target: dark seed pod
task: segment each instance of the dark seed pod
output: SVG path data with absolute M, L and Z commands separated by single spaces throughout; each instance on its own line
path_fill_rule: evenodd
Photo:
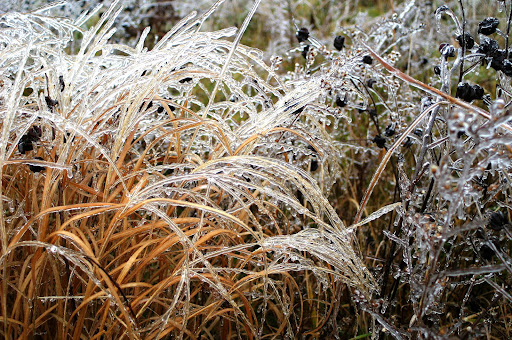
M 49 96 L 45 96 L 45 101 L 50 110 L 53 112 L 55 106 L 58 105 L 58 101 L 56 100 L 51 99 L 51 97 Z
M 164 111 L 164 107 L 163 106 L 159 106 L 157 110 L 158 113 L 162 113 Z
M 476 84 L 474 85 L 472 85 L 473 93 L 473 99 L 479 100 L 483 98 L 484 95 L 484 91 L 482 87 Z
M 63 92 L 65 88 L 65 85 L 64 80 L 62 75 L 59 76 L 60 91 Z
M 512 77 L 512 62 L 510 60 L 506 59 L 503 62 L 503 66 L 501 71 L 506 75 L 510 77 Z
M 436 65 L 435 67 L 434 65 L 434 72 L 436 75 L 440 75 L 441 74 L 441 70 L 440 66 Z
M 336 99 L 336 105 L 339 107 L 345 107 L 347 104 L 347 99 L 345 95 L 344 99 L 341 99 L 340 96 L 337 96 Z
M 488 57 L 494 57 L 498 56 L 499 52 L 499 45 L 497 41 L 493 39 L 486 37 L 482 37 L 482 39 L 480 39 L 480 44 L 477 53 L 481 53 L 486 55 Z
M 377 82 L 376 80 L 371 78 L 371 80 L 370 78 L 367 82 L 367 86 L 370 88 L 373 88 L 373 84 L 374 86 Z
M 341 36 L 336 36 L 333 44 L 335 48 L 339 51 L 344 47 L 345 41 L 345 37 L 340 35 Z
M 390 124 L 386 129 L 384 134 L 386 135 L 384 136 L 390 137 L 394 135 L 395 133 L 394 124 Z
M 178 81 L 181 83 L 189 82 L 193 80 L 192 79 L 191 77 L 188 77 L 184 78 Z
M 457 133 L 457 138 L 463 138 L 461 137 L 466 136 L 466 134 L 464 130 L 459 130 Z
M 474 47 L 474 43 L 475 43 L 474 39 L 469 32 L 464 32 L 464 35 L 458 35 L 456 38 L 461 48 L 464 44 L 466 49 L 470 49 Z
M 30 171 L 35 172 L 39 172 L 45 170 L 45 167 L 34 165 L 29 165 L 29 167 Z M 40 160 L 44 160 L 43 158 L 39 157 L 35 157 L 34 159 Z
M 493 17 L 489 17 L 480 22 L 478 26 L 479 26 L 478 33 L 480 33 L 484 35 L 489 35 L 495 33 L 499 24 L 499 20 Z
M 309 37 L 309 31 L 307 28 L 303 27 L 296 32 L 296 36 L 299 42 L 301 42 L 306 41 Z
M 494 212 L 490 215 L 489 219 L 488 224 L 487 226 L 491 229 L 497 231 L 499 231 L 506 227 L 509 223 L 508 217 L 504 212 L 500 211 L 498 212 Z
M 458 87 L 457 85 L 456 97 L 461 99 L 467 102 L 471 102 L 472 100 L 481 99 L 482 99 L 484 94 L 484 90 L 478 85 L 471 85 L 465 82 L 463 83 L 459 83 Z
M 380 148 L 384 148 L 385 146 L 386 138 L 383 137 L 379 135 L 376 135 L 373 139 L 372 141 Z
M 315 158 L 311 160 L 310 167 L 310 171 L 314 172 L 315 171 L 318 169 L 319 165 L 318 166 L 318 161 L 316 160 L 316 156 Z
M 307 55 L 309 51 L 310 47 L 311 46 L 307 45 L 305 46 L 304 47 L 302 51 L 301 54 L 305 59 L 307 59 Z
M 373 58 L 369 55 L 365 55 L 362 60 L 363 63 L 366 64 L 371 65 L 373 62 Z
M 439 46 L 439 50 L 441 53 L 445 58 L 455 57 L 455 48 L 450 44 L 444 43 Z

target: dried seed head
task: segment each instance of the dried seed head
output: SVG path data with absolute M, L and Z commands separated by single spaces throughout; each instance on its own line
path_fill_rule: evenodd
M 345 41 L 345 37 L 340 35 L 341 36 L 336 36 L 333 44 L 335 48 L 339 51 L 344 47 Z
M 485 35 L 489 35 L 495 33 L 499 24 L 499 20 L 493 17 L 489 17 L 480 22 L 478 26 L 479 26 L 478 33 L 484 34 Z
M 306 41 L 309 37 L 309 31 L 307 28 L 303 27 L 297 31 L 296 36 L 299 42 L 301 42 Z

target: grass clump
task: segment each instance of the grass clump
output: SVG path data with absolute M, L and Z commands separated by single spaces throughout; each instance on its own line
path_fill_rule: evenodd
M 46 11 L 2 14 L 0 76 L 1 144 L 1 205 L 0 224 L 2 293 L 0 334 L 5 338 L 23 337 L 160 339 L 164 337 L 257 338 L 267 333 L 286 337 L 318 331 L 331 315 L 338 286 L 346 283 L 368 298 L 376 285 L 353 248 L 352 236 L 325 197 L 336 178 L 339 167 L 334 156 L 331 138 L 313 111 L 319 97 L 327 91 L 318 86 L 320 79 L 311 80 L 298 89 L 286 84 L 272 66 L 265 65 L 259 51 L 235 43 L 227 39 L 235 35 L 236 29 L 202 32 L 201 25 L 220 3 L 202 15 L 185 17 L 149 50 L 144 45 L 149 29 L 144 30 L 135 46 L 112 42 L 115 18 L 122 11 L 116 2 L 99 16 L 96 9 L 73 20 L 51 17 Z

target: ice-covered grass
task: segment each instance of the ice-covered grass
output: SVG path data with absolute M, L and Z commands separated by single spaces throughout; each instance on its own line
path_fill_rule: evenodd
M 112 42 L 114 20 L 121 10 L 117 2 L 100 16 L 93 10 L 74 20 L 52 17 L 47 10 L 27 13 L 8 12 L 0 17 L 0 106 L 2 133 L 0 143 L 1 209 L 0 220 L 1 256 L 1 335 L 5 338 L 29 337 L 158 339 L 163 337 L 256 338 L 270 334 L 290 337 L 314 330 L 327 322 L 336 297 L 336 287 L 343 282 L 369 298 L 376 285 L 354 248 L 353 237 L 326 198 L 339 170 L 334 144 L 317 112 L 331 113 L 318 100 L 327 93 L 319 77 L 303 81 L 301 86 L 292 87 L 263 62 L 261 52 L 236 43 L 243 31 L 229 28 L 212 32 L 201 31 L 201 25 L 221 2 L 202 15 L 192 14 L 184 18 L 149 51 L 145 46 L 146 29 L 135 46 Z

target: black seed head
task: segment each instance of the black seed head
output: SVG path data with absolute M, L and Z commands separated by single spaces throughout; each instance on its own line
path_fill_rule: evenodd
M 392 124 L 388 125 L 388 126 L 385 131 L 385 136 L 390 137 L 394 135 L 395 134 L 395 130 L 393 124 Z
M 64 80 L 62 75 L 59 76 L 60 91 L 63 92 L 65 88 L 65 85 Z
M 345 107 L 347 104 L 347 99 L 345 95 L 344 99 L 341 99 L 340 96 L 337 96 L 336 99 L 336 105 L 339 107 Z
M 307 28 L 303 27 L 296 32 L 296 36 L 299 42 L 301 42 L 306 41 L 309 37 L 309 31 Z
M 335 48 L 339 51 L 344 47 L 345 41 L 345 37 L 340 35 L 335 37 L 334 42 L 333 44 Z
M 458 87 L 457 85 L 456 97 L 461 99 L 467 102 L 471 102 L 473 100 L 482 98 L 484 93 L 483 89 L 478 85 L 473 85 L 473 86 L 465 82 L 461 83 L 459 83 Z
M 435 67 L 434 65 L 434 72 L 436 75 L 440 75 L 441 74 L 441 70 L 440 66 L 436 65 Z
M 499 24 L 499 20 L 493 17 L 489 17 L 480 22 L 478 26 L 479 26 L 478 33 L 480 33 L 484 35 L 489 35 L 495 33 Z
M 162 113 L 164 111 L 164 107 L 163 106 L 159 106 L 157 110 L 158 113 Z
M 482 87 L 476 84 L 474 85 L 472 85 L 473 95 L 473 99 L 479 100 L 483 98 L 484 94 L 484 91 Z
M 376 135 L 373 139 L 372 141 L 380 148 L 384 148 L 385 146 L 386 138 L 379 135 Z
M 477 53 L 482 53 L 486 55 L 488 57 L 495 57 L 502 53 L 499 52 L 499 45 L 497 41 L 493 39 L 487 37 L 483 37 L 480 41 L 480 45 L 477 51 Z
M 305 46 L 304 47 L 302 51 L 301 54 L 305 59 L 307 59 L 307 55 L 309 51 L 310 47 L 311 46 L 307 45 Z
M 458 35 L 456 38 L 461 48 L 464 44 L 466 49 L 470 49 L 474 47 L 474 43 L 475 43 L 474 39 L 469 32 L 464 32 L 464 35 Z
M 189 82 L 193 80 L 192 79 L 191 77 L 188 77 L 184 78 L 178 81 L 181 83 Z
M 504 212 L 500 211 L 498 212 L 494 212 L 490 215 L 488 223 L 488 227 L 493 230 L 498 231 L 502 230 L 503 228 L 509 224 L 508 216 Z
M 45 96 L 45 101 L 47 105 L 53 113 L 53 111 L 55 106 L 58 105 L 58 101 L 56 100 L 51 99 L 51 97 L 47 96 Z
M 316 171 L 318 168 L 319 167 L 318 162 L 315 156 L 315 158 L 311 160 L 310 166 L 310 170 L 312 171 Z
M 363 63 L 370 65 L 373 63 L 373 58 L 369 55 L 365 55 L 362 60 Z
M 510 77 L 512 77 L 512 62 L 510 60 L 506 59 L 503 62 L 503 66 L 501 71 L 506 75 Z
M 455 48 L 450 44 L 444 43 L 439 46 L 439 50 L 441 53 L 445 58 L 455 57 Z
M 45 167 L 34 165 L 29 165 L 29 167 L 30 171 L 35 172 L 39 172 L 45 170 Z M 44 159 L 40 157 L 36 157 L 33 159 L 42 160 Z

